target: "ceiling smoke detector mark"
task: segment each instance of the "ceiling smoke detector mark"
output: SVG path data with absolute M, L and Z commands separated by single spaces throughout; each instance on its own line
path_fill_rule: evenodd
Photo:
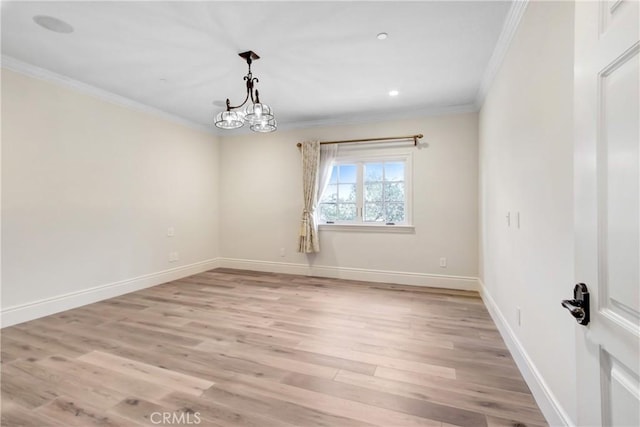
M 388 91 L 390 92 L 388 93 L 390 97 L 395 97 L 399 95 L 399 91 L 397 90 L 390 90 L 392 91 Z
M 378 33 L 376 37 L 377 37 L 378 40 L 384 40 L 388 38 L 388 34 L 385 32 L 380 32 L 382 33 Z
M 33 17 L 34 22 L 40 26 L 46 29 L 54 32 L 67 34 L 73 32 L 74 28 L 69 24 L 57 18 L 49 16 L 42 15 L 38 15 Z

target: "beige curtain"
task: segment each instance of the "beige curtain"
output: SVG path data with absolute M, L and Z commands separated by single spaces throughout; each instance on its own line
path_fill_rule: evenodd
M 320 157 L 320 145 L 319 141 L 307 141 L 302 143 L 301 149 L 302 153 L 303 179 L 303 198 L 304 204 L 301 221 L 298 252 L 305 253 L 312 253 L 320 251 L 317 226 L 314 216 L 315 210 L 317 203 L 318 181 L 318 177 Z

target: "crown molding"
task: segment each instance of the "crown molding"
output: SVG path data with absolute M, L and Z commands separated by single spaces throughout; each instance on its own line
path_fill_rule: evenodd
M 476 96 L 475 105 L 477 109 L 481 108 L 488 92 L 503 62 L 509 47 L 529 3 L 529 0 L 513 0 L 502 28 L 501 33 L 482 77 L 480 85 Z
M 300 128 L 304 128 L 347 125 L 373 123 L 433 116 L 474 112 L 479 111 L 475 104 L 463 104 L 461 105 L 435 107 L 431 107 L 420 109 L 415 109 L 390 113 L 383 113 L 363 116 L 355 115 L 351 117 L 321 119 L 288 123 L 284 123 L 278 127 L 284 130 Z
M 114 104 L 136 111 L 146 113 L 177 124 L 213 135 L 219 135 L 211 128 L 150 106 L 120 95 L 101 89 L 91 85 L 54 72 L 19 60 L 13 57 L 3 54 L 1 57 L 1 67 L 27 76 L 54 83 L 71 89 L 77 92 Z

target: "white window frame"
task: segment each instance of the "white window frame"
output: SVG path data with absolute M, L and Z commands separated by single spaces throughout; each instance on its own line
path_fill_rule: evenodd
M 319 207 L 316 213 L 316 218 L 320 231 L 348 231 L 414 233 L 413 218 L 413 150 L 409 148 L 391 148 L 365 149 L 356 146 L 341 149 L 336 158 L 333 166 L 344 164 L 355 164 L 357 168 L 356 199 L 356 221 L 337 221 L 333 223 L 324 223 L 319 220 Z M 363 217 L 364 203 L 364 163 L 404 162 L 405 206 L 405 222 L 389 225 L 383 223 L 365 222 Z

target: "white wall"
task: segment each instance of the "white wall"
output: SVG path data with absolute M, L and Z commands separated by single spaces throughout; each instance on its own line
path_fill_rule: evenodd
M 574 321 L 560 305 L 560 301 L 571 296 L 573 287 L 573 139 L 572 109 L 573 65 L 573 4 L 569 2 L 530 2 L 501 68 L 490 90 L 480 113 L 481 239 L 481 277 L 484 283 L 485 300 L 496 316 L 496 320 L 503 333 L 512 338 L 512 352 L 520 362 L 528 358 L 529 366 L 521 365 L 539 403 L 551 423 L 563 424 L 575 419 L 575 379 Z M 522 225 L 518 229 L 514 217 L 519 211 Z M 512 219 L 511 227 L 507 227 L 506 216 L 510 211 Z M 521 307 L 521 326 L 517 321 L 517 307 Z M 556 408 L 548 406 L 548 401 L 555 402 Z
M 219 256 L 218 239 L 218 145 L 214 136 L 140 112 L 118 106 L 57 85 L 2 69 L 2 306 L 5 325 L 153 284 L 206 269 L 209 261 Z M 168 263 L 169 251 L 179 251 L 179 262 Z M 175 237 L 167 237 L 167 227 L 175 227 Z
M 224 257 L 223 265 L 273 271 L 305 273 L 352 278 L 441 286 L 475 286 L 478 266 L 477 251 L 477 167 L 477 113 L 460 114 L 371 124 L 311 128 L 276 132 L 272 134 L 246 134 L 221 138 L 221 233 L 221 250 Z M 413 179 L 415 234 L 403 234 L 372 232 L 320 231 L 321 253 L 312 256 L 296 253 L 297 238 L 302 207 L 301 158 L 296 143 L 310 139 L 330 140 L 404 135 L 423 133 L 425 146 L 414 150 Z M 439 268 L 439 257 L 448 257 L 448 268 Z M 464 276 L 464 279 L 448 279 L 431 275 Z M 385 271 L 373 274 L 359 269 Z M 285 257 L 280 256 L 281 247 L 285 249 Z

